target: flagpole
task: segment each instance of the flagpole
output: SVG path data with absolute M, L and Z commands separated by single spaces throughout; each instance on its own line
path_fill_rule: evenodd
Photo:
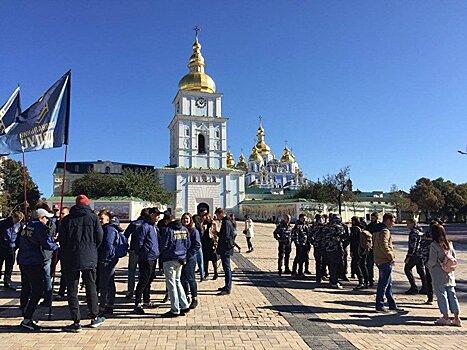
M 27 199 L 27 179 L 26 172 L 25 157 L 25 153 L 23 148 L 22 155 L 23 181 L 24 201 L 24 206 L 25 220 L 25 224 L 27 224 L 28 218 Z

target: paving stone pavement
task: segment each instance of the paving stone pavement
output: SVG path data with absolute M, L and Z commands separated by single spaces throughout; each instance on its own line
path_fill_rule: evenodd
M 18 293 L 0 289 L 0 345 L 2 349 L 141 349 L 145 348 L 172 349 L 353 349 L 454 349 L 467 348 L 467 335 L 465 328 L 439 327 L 432 325 L 438 314 L 437 306 L 423 306 L 424 296 L 406 296 L 401 293 L 409 287 L 402 269 L 407 237 L 403 230 L 399 228 L 394 236 L 398 262 L 394 274 L 394 287 L 398 304 L 409 312 L 403 315 L 381 315 L 373 313 L 374 301 L 374 290 L 352 292 L 352 287 L 357 281 L 346 282 L 344 290 L 331 290 L 325 285 L 316 285 L 311 276 L 306 280 L 295 280 L 290 277 L 279 277 L 276 272 L 276 243 L 272 237 L 273 225 L 257 223 L 255 227 L 254 252 L 245 254 L 246 244 L 241 233 L 237 239 L 243 251 L 233 256 L 234 286 L 231 296 L 217 296 L 217 289 L 223 285 L 223 273 L 217 281 L 208 280 L 199 284 L 199 307 L 186 316 L 174 319 L 164 319 L 159 316 L 168 310 L 169 305 L 161 303 L 165 286 L 163 277 L 158 276 L 153 284 L 152 300 L 158 303 L 158 308 L 148 310 L 145 316 L 136 316 L 131 313 L 133 306 L 131 302 L 123 298 L 126 290 L 126 257 L 119 262 L 117 274 L 117 298 L 115 314 L 98 329 L 84 328 L 80 334 L 61 333 L 60 328 L 70 322 L 66 302 L 54 302 L 52 321 L 47 321 L 47 309 L 39 308 L 34 316 L 45 329 L 36 333 L 23 332 L 18 326 L 20 319 Z M 456 274 L 458 281 L 458 296 L 461 302 L 461 310 L 465 310 L 467 301 L 467 249 L 465 245 L 457 244 L 460 266 Z M 14 280 L 19 283 L 19 275 L 16 266 Z M 86 309 L 83 303 L 82 316 L 86 315 Z M 311 258 L 310 267 L 315 265 Z

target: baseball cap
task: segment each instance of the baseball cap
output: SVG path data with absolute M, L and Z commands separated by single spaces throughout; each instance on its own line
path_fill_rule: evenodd
M 154 214 L 161 215 L 165 213 L 161 212 L 158 208 L 153 207 L 154 208 L 149 208 L 148 212 L 150 213 L 148 214 Z
M 53 217 L 53 214 L 48 212 L 47 210 L 41 208 L 36 210 L 36 215 L 38 218 L 42 217 L 46 217 L 50 218 Z

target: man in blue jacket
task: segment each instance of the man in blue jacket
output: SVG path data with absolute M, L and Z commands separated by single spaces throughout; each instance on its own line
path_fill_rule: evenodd
M 18 261 L 21 273 L 21 288 L 20 307 L 24 318 L 20 325 L 22 328 L 33 331 L 41 329 L 32 319 L 33 314 L 44 291 L 44 277 L 43 270 L 44 252 L 52 252 L 57 249 L 57 245 L 54 241 L 50 234 L 49 221 L 53 215 L 44 209 L 37 209 L 35 213 L 36 218 L 29 222 L 25 230 L 23 230 L 19 239 L 19 246 Z
M 170 221 L 161 233 L 161 259 L 166 280 L 166 285 L 171 305 L 171 309 L 161 317 L 176 317 L 185 315 L 189 310 L 189 304 L 187 300 L 185 292 L 181 283 L 181 276 L 182 266 L 186 264 L 187 253 L 190 243 L 188 230 L 182 226 L 181 220 L 175 220 L 175 217 L 171 216 Z
M 11 216 L 5 219 L 0 221 L 0 278 L 3 267 L 3 263 L 5 262 L 4 285 L 5 288 L 15 290 L 15 289 L 11 284 L 11 279 L 15 258 L 16 242 L 18 233 L 21 231 L 21 222 L 24 216 L 21 212 L 13 212 Z
M 149 216 L 145 218 L 143 223 L 132 235 L 132 245 L 138 257 L 139 273 L 139 278 L 135 293 L 135 306 L 134 313 L 139 314 L 145 314 L 143 307 L 151 308 L 153 305 L 150 300 L 150 292 L 151 284 L 154 278 L 156 262 L 159 256 L 158 229 L 156 225 L 159 219 L 161 212 L 156 208 L 150 208 L 148 211 Z M 141 304 L 143 298 L 143 305 Z
M 221 288 L 219 295 L 227 295 L 231 293 L 232 285 L 232 273 L 230 261 L 231 255 L 233 254 L 233 250 L 235 241 L 235 237 L 234 228 L 232 222 L 228 219 L 226 214 L 224 210 L 219 207 L 215 212 L 216 216 L 222 221 L 222 223 L 218 237 L 218 241 L 217 252 L 220 256 L 222 264 L 225 274 L 225 286 Z
M 68 303 L 73 324 L 65 327 L 64 330 L 70 332 L 79 332 L 82 330 L 80 324 L 81 317 L 78 296 L 78 287 L 80 274 L 86 287 L 86 299 L 91 319 L 91 327 L 95 328 L 101 325 L 106 319 L 99 315 L 97 290 L 96 285 L 96 272 L 98 257 L 98 248 L 101 244 L 103 240 L 103 230 L 98 217 L 90 207 L 90 200 L 84 195 L 80 195 L 76 197 L 76 204 L 70 210 L 70 214 L 64 217 L 60 225 L 59 232 L 63 269 L 68 289 Z

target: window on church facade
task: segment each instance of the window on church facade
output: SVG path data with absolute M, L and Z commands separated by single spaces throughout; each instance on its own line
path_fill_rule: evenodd
M 198 137 L 198 153 L 201 154 L 206 154 L 206 151 L 205 138 L 203 134 L 199 134 Z
M 185 135 L 188 136 L 190 135 L 190 132 L 189 127 L 186 127 L 185 130 Z
M 220 130 L 218 129 L 216 129 L 215 133 L 215 137 L 218 138 L 220 137 Z

